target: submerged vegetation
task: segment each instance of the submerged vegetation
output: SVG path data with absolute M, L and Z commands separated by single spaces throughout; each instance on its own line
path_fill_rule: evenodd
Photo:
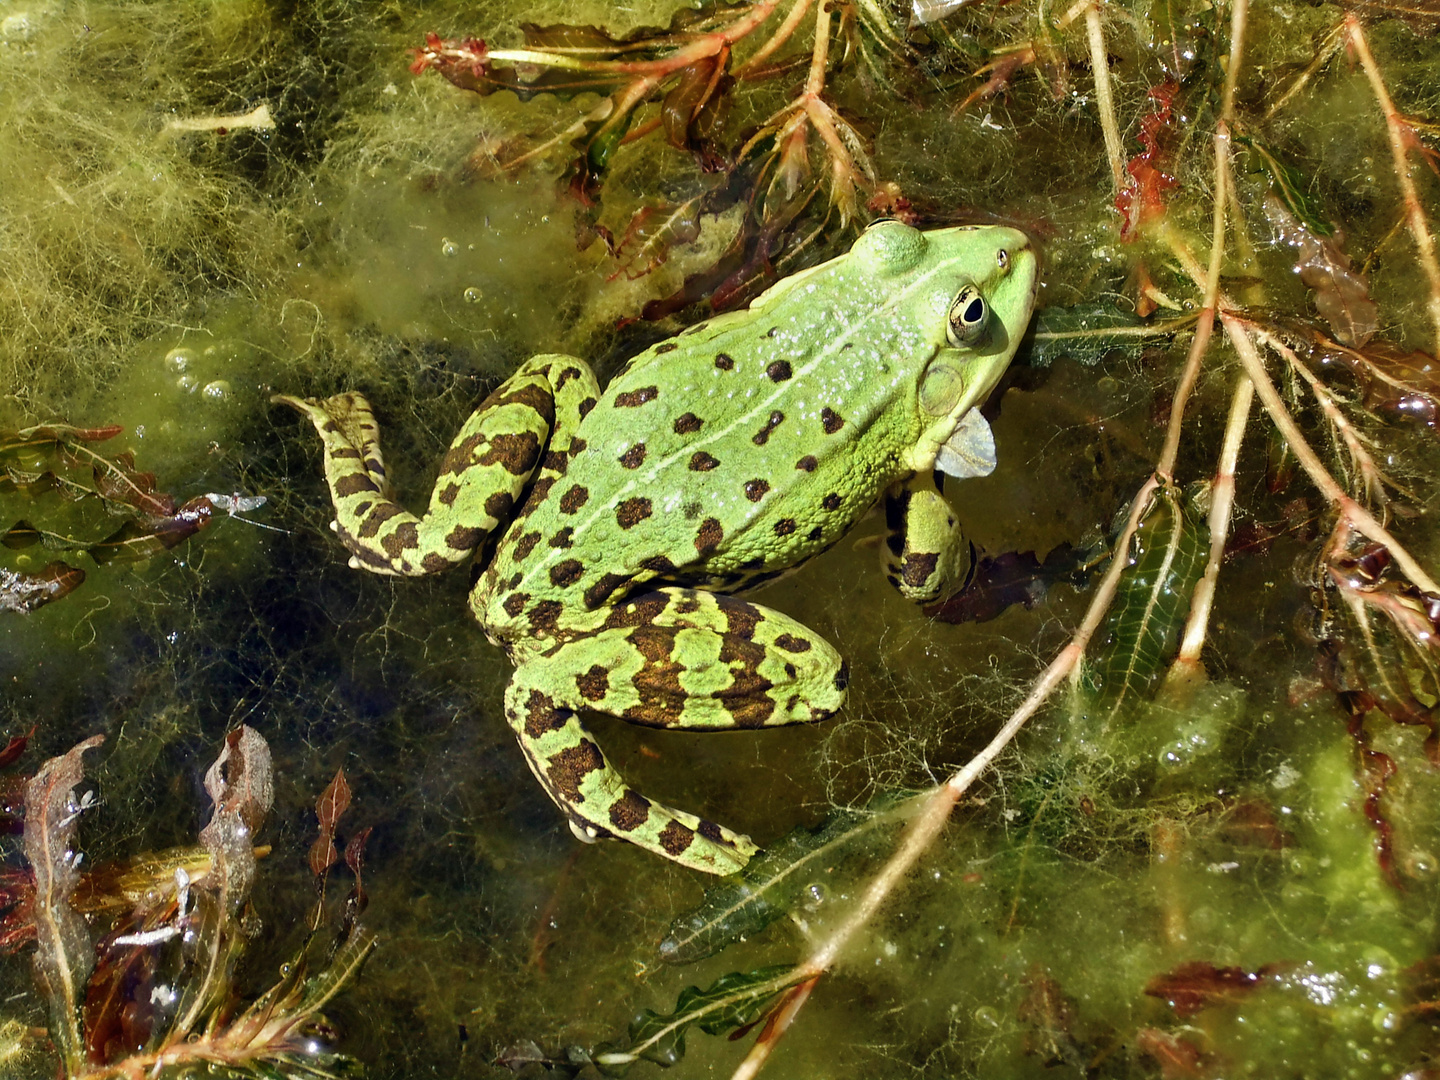
M 276 1075 L 554 1075 L 995 1076 L 1427 1075 L 1436 1069 L 1440 872 L 1440 534 L 1435 531 L 1440 340 L 1440 8 L 1421 2 L 784 2 L 612 5 L 428 5 L 103 3 L 76 8 L 9 0 L 0 6 L 0 509 L 4 772 L 9 842 L 0 879 L 0 1068 L 27 1076 Z M 734 821 L 766 846 L 743 874 L 711 886 L 624 845 L 577 846 L 526 773 L 500 715 L 506 665 L 468 620 L 464 575 L 394 586 L 343 567 L 307 435 L 265 405 L 270 394 L 364 389 L 400 440 L 387 459 L 402 491 L 418 492 L 463 415 L 530 352 L 586 354 L 604 377 L 642 347 L 839 251 L 879 215 L 926 225 L 997 221 L 1023 226 L 1045 245 L 1045 283 L 1030 342 L 990 404 L 1000 469 L 951 493 L 981 556 L 968 588 L 919 615 L 884 591 L 869 538 L 844 544 L 763 595 L 835 641 L 852 662 L 851 705 L 826 727 L 705 739 L 614 726 L 604 741 L 644 787 Z M 375 830 L 337 837 L 351 776 Z M 327 906 L 324 882 L 344 860 L 356 887 Z M 251 837 L 268 817 L 276 850 L 258 863 Z

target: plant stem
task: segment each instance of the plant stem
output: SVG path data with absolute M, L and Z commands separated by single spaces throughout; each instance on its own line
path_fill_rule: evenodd
M 1116 193 L 1124 187 L 1124 161 L 1122 144 L 1116 119 L 1108 61 L 1108 56 L 1098 4 L 1095 0 L 1091 0 L 1085 10 L 1091 62 L 1095 86 L 1096 101 Z
M 1205 678 L 1200 656 L 1205 639 L 1232 515 L 1235 493 L 1235 470 L 1253 402 L 1254 385 L 1247 377 L 1241 376 L 1234 392 L 1212 488 L 1209 518 L 1210 550 L 1204 571 L 1193 592 L 1179 652 L 1166 677 L 1166 689 L 1194 684 Z
M 732 1076 L 732 1080 L 753 1080 L 793 1020 L 820 976 L 834 964 L 845 947 L 871 920 L 939 834 L 955 805 L 979 777 L 989 768 L 1038 709 L 1064 681 L 1078 671 L 1086 648 L 1109 608 L 1127 563 L 1119 556 L 1111 562 L 1076 633 L 1032 685 L 1028 695 L 989 743 L 943 784 L 916 798 L 924 801 L 908 827 L 899 848 L 867 887 L 858 904 L 796 970 L 805 981 L 787 991 L 770 1025 Z M 1116 552 L 1126 551 L 1160 481 L 1153 473 L 1135 494 L 1126 526 L 1116 544 Z
M 785 43 L 799 26 L 812 0 L 796 0 L 780 25 L 769 39 L 733 73 L 738 78 L 745 78 Z
M 1385 118 L 1395 171 L 1402 191 L 1408 224 L 1419 253 L 1421 265 L 1428 279 L 1430 292 L 1428 308 L 1435 332 L 1434 355 L 1440 356 L 1440 266 L 1437 262 L 1432 238 L 1411 176 L 1404 133 L 1408 126 L 1396 111 L 1358 18 L 1353 12 L 1345 17 L 1346 32 L 1371 85 Z
M 1410 581 L 1424 591 L 1440 595 L 1440 587 L 1397 540 L 1362 506 L 1352 499 L 1326 469 L 1299 429 L 1269 377 L 1253 341 L 1247 332 L 1249 325 L 1223 309 L 1219 316 L 1248 376 L 1254 384 L 1264 407 L 1321 494 L 1334 505 L 1351 527 L 1373 541 L 1385 545 L 1393 559 Z

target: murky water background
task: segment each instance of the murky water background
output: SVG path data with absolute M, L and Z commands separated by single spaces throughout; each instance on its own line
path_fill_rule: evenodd
M 602 380 L 667 326 L 617 326 L 724 245 L 724 220 L 652 277 L 615 280 L 601 244 L 577 251 L 574 210 L 546 164 L 494 177 L 466 164 L 514 134 L 569 117 L 565 103 L 476 97 L 405 69 L 426 31 L 513 38 L 513 20 L 663 24 L 674 5 L 442 6 L 0 0 L 0 428 L 52 420 L 124 426 L 116 441 L 169 492 L 264 494 L 268 505 L 142 564 L 92 565 L 79 591 L 34 613 L 0 615 L 0 734 L 37 730 L 17 775 L 95 732 L 108 738 L 89 763 L 100 802 L 80 826 L 90 863 L 192 842 L 209 809 L 200 781 L 229 728 L 243 720 L 270 741 L 277 779 L 240 988 L 258 993 L 297 944 L 315 891 L 306 864 L 317 794 L 341 767 L 355 793 L 346 828 L 369 827 L 366 923 L 382 941 L 359 980 L 328 1009 L 341 1048 L 382 1078 L 510 1075 L 490 1063 L 502 1049 L 529 1038 L 549 1052 L 616 1039 L 639 1008 L 671 1009 L 682 986 L 797 958 L 865 878 L 827 880 L 791 921 L 686 969 L 661 965 L 654 949 L 673 918 L 699 902 L 705 881 L 623 844 L 578 845 L 524 766 L 500 710 L 508 666 L 466 614 L 466 574 L 397 583 L 350 571 L 332 536 L 313 435 L 268 395 L 364 388 L 382 417 L 401 497 L 421 499 L 450 435 L 489 388 L 532 352 L 567 350 L 594 360 Z M 1319 689 L 1296 567 L 1314 543 L 1292 535 L 1226 568 L 1207 661 L 1217 683 L 1186 713 L 1147 708 L 1116 724 L 1064 705 L 1042 716 L 953 823 L 907 887 L 816 993 L 766 1074 L 779 1078 L 1067 1074 L 1397 1076 L 1438 1052 L 1421 965 L 1435 954 L 1440 776 L 1424 759 L 1424 728 L 1371 721 L 1370 740 L 1398 764 L 1384 807 L 1395 830 L 1396 878 L 1379 869 L 1355 744 L 1333 695 Z M 705 738 L 594 721 L 607 752 L 638 788 L 769 841 L 876 793 L 938 781 L 980 748 L 1078 620 L 1085 599 L 1067 584 L 982 626 L 934 624 L 888 589 L 868 548 L 847 542 L 756 597 L 812 625 L 851 658 L 851 704 L 839 719 L 815 728 Z M 962 115 L 837 80 L 835 94 L 870 117 L 880 171 L 931 204 L 1020 220 L 1045 233 L 1047 305 L 1119 295 L 1134 254 L 1118 242 L 1081 39 L 1070 30 L 1071 98 L 1031 76 Z M 1048 550 L 1102 539 L 1157 454 L 1184 338 L 1090 367 L 1064 360 L 1021 376 L 996 420 L 1000 470 L 955 492 L 957 509 L 983 551 Z M 1277 137 L 1313 172 L 1354 253 L 1378 253 L 1371 282 L 1388 341 L 1423 348 L 1426 329 L 1378 112 L 1343 57 L 1320 75 Z M 1304 66 L 1340 8 L 1267 3 L 1252 12 L 1247 107 Z M 1188 961 L 1273 970 L 1262 990 L 1181 1024 L 1145 984 Z M 1396 20 L 1371 30 L 1401 110 L 1436 117 L 1435 39 Z M 1390 425 L 1386 453 L 1411 487 L 1399 528 L 1427 566 L 1440 552 L 1427 520 L 1436 458 L 1429 430 Z M 608 181 L 617 225 L 639 198 L 702 183 L 684 155 L 651 140 L 621 154 Z M 1149 56 L 1136 46 L 1159 10 L 1114 10 L 1114 65 L 1126 124 L 1144 112 Z M 1181 455 L 1185 481 L 1211 474 L 1231 374 L 1215 364 Z M 1261 278 L 1276 310 L 1308 310 L 1285 255 L 1260 237 L 1259 263 L 1227 266 L 1227 281 Z M 47 1026 L 23 950 L 0 960 L 0 1020 Z M 60 532 L 93 525 L 85 506 L 0 492 L 0 512 Z M 1289 494 L 1266 494 L 1264 434 L 1255 434 L 1240 461 L 1245 515 L 1274 521 Z M 693 1032 L 673 1078 L 727 1074 L 747 1046 Z M 263 101 L 276 118 L 273 130 L 174 131 L 171 119 L 243 113 Z M 1179 227 L 1210 235 L 1200 154 L 1171 213 Z M 1203 1060 L 1167 1064 L 1143 1033 L 1189 1031 Z M 53 1076 L 42 1038 L 30 1037 L 5 1075 Z M 1024 18 L 1005 7 L 959 29 L 1019 34 Z M 1206 48 L 1224 52 L 1224 20 L 1199 4 Z M 6 567 L 33 571 L 53 554 L 3 551 Z M 777 84 L 739 108 L 760 117 L 786 94 Z M 1152 252 L 1151 270 L 1186 300 L 1185 284 Z M 1265 839 L 1234 806 L 1264 806 Z M 1415 169 L 1433 217 L 1440 186 Z

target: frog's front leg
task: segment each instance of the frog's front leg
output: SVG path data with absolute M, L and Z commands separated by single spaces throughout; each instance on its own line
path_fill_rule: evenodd
M 614 608 L 593 613 L 594 625 L 573 628 L 558 647 L 517 655 L 517 669 L 506 694 L 506 713 L 534 774 L 570 820 L 576 835 L 588 841 L 614 835 L 694 869 L 722 875 L 739 871 L 756 849 L 750 840 L 708 820 L 655 803 L 631 789 L 609 763 L 578 717 L 578 710 L 590 709 L 647 726 L 713 731 L 766 727 L 826 719 L 843 704 L 847 675 L 843 660 L 830 644 L 788 616 L 736 598 L 687 589 L 669 588 L 636 596 Z
M 393 500 L 380 450 L 379 429 L 367 400 L 356 392 L 319 400 L 277 395 L 271 400 L 292 406 L 310 418 L 325 445 L 324 467 L 336 514 L 333 526 L 353 556 L 350 565 L 384 574 L 416 576 L 442 571 L 469 558 L 491 532 L 507 520 L 540 461 L 554 426 L 557 438 L 570 433 L 599 397 L 598 385 L 588 365 L 571 357 L 549 355 L 533 357 L 491 394 L 469 417 L 443 459 L 426 514 L 416 517 Z
M 939 474 L 926 472 L 892 487 L 885 496 L 885 511 L 888 536 L 883 549 L 884 568 L 888 579 L 905 597 L 919 603 L 929 603 L 958 591 L 965 583 L 973 563 L 972 547 L 965 539 L 954 513 L 940 489 Z

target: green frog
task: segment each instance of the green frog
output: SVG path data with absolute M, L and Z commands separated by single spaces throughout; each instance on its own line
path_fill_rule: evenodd
M 497 388 L 468 419 L 443 459 L 427 512 L 414 516 L 392 498 L 372 409 L 358 392 L 317 400 L 276 396 L 308 416 L 321 436 L 337 531 L 357 568 L 406 577 L 436 573 L 489 552 L 469 601 L 476 620 L 516 665 L 503 706 L 530 768 L 583 841 L 617 836 L 698 871 L 733 874 L 758 850 L 746 835 L 639 795 L 614 770 L 581 719 L 590 710 L 652 727 L 704 731 L 755 729 L 828 719 L 844 702 L 848 669 L 834 647 L 799 621 L 734 594 L 787 573 L 840 540 L 883 496 L 889 535 L 882 549 L 887 576 L 905 596 L 927 603 L 964 581 L 972 556 L 940 487 L 941 476 L 982 476 L 994 468 L 994 440 L 978 409 L 1007 368 L 1032 312 L 1039 260 L 1024 233 L 994 226 L 920 230 L 885 220 L 866 229 L 847 254 L 779 281 L 746 309 L 710 318 L 640 353 L 601 391 L 589 366 L 567 355 L 537 355 Z

